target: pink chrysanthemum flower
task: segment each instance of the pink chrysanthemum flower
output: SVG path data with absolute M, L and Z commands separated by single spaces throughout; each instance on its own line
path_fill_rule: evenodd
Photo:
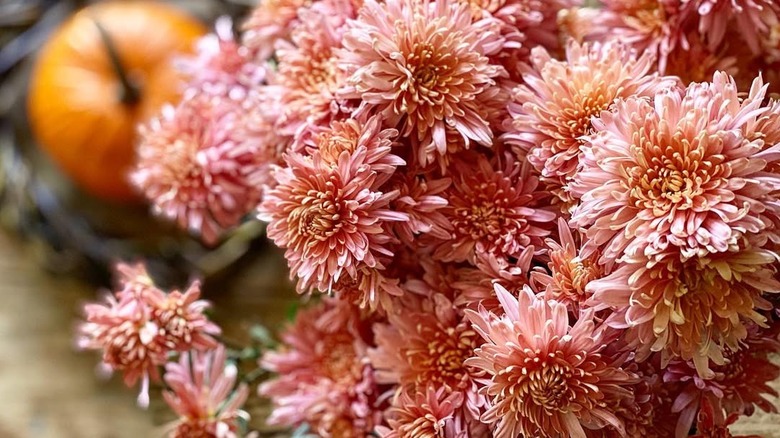
M 108 295 L 105 304 L 92 303 L 85 305 L 86 322 L 79 326 L 80 337 L 78 343 L 79 348 L 102 351 L 102 368 L 108 373 L 118 371 L 123 373 L 123 380 L 127 386 L 134 386 L 140 378 L 142 382 L 137 404 L 146 407 L 149 402 L 148 388 L 150 380 L 159 380 L 159 367 L 166 363 L 168 350 L 157 336 L 159 327 L 152 318 L 152 310 L 145 302 L 138 300 L 129 300 L 117 301 L 115 297 Z
M 291 43 L 279 44 L 275 55 L 278 60 L 278 71 L 273 77 L 273 84 L 280 97 L 282 112 L 277 123 L 278 128 L 284 135 L 293 135 L 298 139 L 305 139 L 307 133 L 319 126 L 326 126 L 333 120 L 350 112 L 342 98 L 337 98 L 336 91 L 343 86 L 344 76 L 338 68 L 336 52 L 341 46 L 341 35 L 328 24 L 328 16 L 314 11 L 300 11 L 300 22 L 293 30 Z
M 687 14 L 697 21 L 699 32 L 704 35 L 711 50 L 715 50 L 723 41 L 729 27 L 739 29 L 739 34 L 754 53 L 759 53 L 761 49 L 761 42 L 770 32 L 773 26 L 778 25 L 780 13 L 780 7 L 775 0 L 690 0 L 685 2 L 683 14 Z
M 534 256 L 535 247 L 529 246 L 524 249 L 516 259 L 511 261 L 488 253 L 478 255 L 475 268 L 469 267 L 463 267 L 458 270 L 458 279 L 451 285 L 458 291 L 454 301 L 455 305 L 461 308 L 470 308 L 476 311 L 480 306 L 499 315 L 501 311 L 501 305 L 495 292 L 495 284 L 499 284 L 507 290 L 521 290 L 524 286 L 529 284 L 529 276 Z
M 780 367 L 771 361 L 770 354 L 776 354 L 780 349 L 776 334 L 772 337 L 760 333 L 756 327 L 752 326 L 750 336 L 740 350 L 730 350 L 726 352 L 726 364 L 711 367 L 714 374 L 708 379 L 701 378 L 697 373 L 693 364 L 689 362 L 675 361 L 670 364 L 664 374 L 664 382 L 679 382 L 684 386 L 674 401 L 673 410 L 680 413 L 680 418 L 677 424 L 676 437 L 686 437 L 697 415 L 707 402 L 713 407 L 710 413 L 714 418 L 715 423 L 723 425 L 731 414 L 742 415 L 752 415 L 757 407 L 767 412 L 777 412 L 777 408 L 766 397 L 779 395 L 769 384 L 780 376 Z
M 212 349 L 218 345 L 214 337 L 220 334 L 220 328 L 208 320 L 203 313 L 210 303 L 199 299 L 200 291 L 199 282 L 194 282 L 184 294 L 174 291 L 168 294 L 157 288 L 142 264 L 130 265 L 118 262 L 116 269 L 118 280 L 118 290 L 113 294 L 106 296 L 105 304 L 92 303 L 85 305 L 86 321 L 79 326 L 78 346 L 83 349 L 102 350 L 102 365 L 108 372 L 119 371 L 123 373 L 124 382 L 131 387 L 141 378 L 142 382 L 139 404 L 148 405 L 148 381 L 160 379 L 158 367 L 166 363 L 168 353 Z
M 121 262 L 117 262 L 114 267 L 114 271 L 116 286 L 116 290 L 115 295 L 118 301 L 129 300 L 127 299 L 143 300 L 145 295 L 149 289 L 155 289 L 155 284 L 148 272 L 146 266 L 143 262 L 139 262 L 132 264 Z
M 317 150 L 324 163 L 337 167 L 340 155 L 345 151 L 352 155 L 360 147 L 364 147 L 366 151 L 366 163 L 376 172 L 386 174 L 393 174 L 398 166 L 402 166 L 406 164 L 404 160 L 391 153 L 394 139 L 398 133 L 395 129 L 383 129 L 380 117 L 370 117 L 365 123 L 351 118 L 341 121 L 333 121 L 328 128 L 320 128 L 316 130 L 312 137 L 305 142 L 307 152 L 313 156 Z
M 214 323 L 208 320 L 203 312 L 212 305 L 207 301 L 200 299 L 201 290 L 199 281 L 194 281 L 184 293 L 177 290 L 172 291 L 166 294 L 149 294 L 146 298 L 152 308 L 152 318 L 158 327 L 158 336 L 162 337 L 166 347 L 173 351 L 204 350 L 213 349 L 218 345 L 213 337 L 221 333 L 220 328 Z
M 624 424 L 626 430 L 622 432 L 613 428 L 606 430 L 585 431 L 589 437 L 598 438 L 641 437 L 646 438 L 669 438 L 673 437 L 679 414 L 672 412 L 673 402 L 680 389 L 676 383 L 665 383 L 654 367 L 644 362 L 641 367 L 634 363 L 628 363 L 623 367 L 639 375 L 640 380 L 628 388 L 635 396 L 631 399 L 623 399 L 613 408 L 617 416 Z M 616 351 L 620 348 L 612 348 Z
M 561 41 L 558 16 L 562 11 L 580 4 L 578 0 L 458 0 L 470 6 L 474 20 L 482 19 L 485 15 L 494 17 L 501 22 L 500 32 L 507 42 L 501 51 L 492 57 L 501 64 L 505 66 L 510 80 L 516 83 L 522 82 L 522 76 L 516 67 L 518 63 L 526 62 L 533 48 L 540 46 L 557 53 L 560 49 Z
M 367 309 L 371 311 L 377 311 L 382 314 L 394 308 L 394 299 L 403 295 L 404 291 L 400 284 L 400 279 L 384 275 L 384 271 L 378 271 L 376 268 L 364 267 L 357 269 L 355 278 L 348 275 L 342 276 L 332 287 L 333 294 L 338 298 L 354 304 L 363 309 Z
M 426 385 L 432 384 L 437 388 L 444 388 L 448 394 L 458 393 L 463 395 L 462 403 L 454 407 L 460 409 L 458 415 L 463 417 L 463 410 L 468 413 L 467 421 L 478 420 L 484 401 L 483 397 L 477 394 L 480 371 L 465 365 L 465 361 L 473 355 L 473 351 L 481 342 L 480 337 L 444 295 L 434 294 L 430 299 L 426 299 L 411 308 L 389 314 L 387 322 L 374 325 L 376 348 L 369 351 L 369 357 L 376 372 L 376 378 L 381 383 L 397 385 L 399 391 L 419 392 L 425 390 Z
M 761 436 L 755 435 L 742 435 L 736 436 L 731 434 L 728 427 L 738 421 L 739 415 L 735 413 L 730 415 L 722 421 L 716 417 L 712 404 L 706 399 L 704 399 L 700 410 L 697 417 L 696 435 L 690 435 L 690 438 L 762 438 Z
M 746 321 L 765 324 L 766 318 L 758 311 L 770 309 L 772 305 L 761 296 L 767 292 L 780 292 L 780 283 L 774 277 L 776 272 L 772 267 L 777 258 L 771 251 L 752 248 L 746 243 L 747 249 L 711 254 L 682 260 L 677 252 L 648 257 L 649 249 L 638 249 L 625 255 L 621 266 L 607 277 L 591 282 L 587 287 L 593 294 L 589 303 L 597 308 L 611 308 L 616 310 L 609 322 L 616 327 L 626 329 L 626 338 L 637 351 L 637 360 L 643 360 L 653 351 L 661 352 L 664 364 L 675 357 L 693 361 L 701 377 L 711 376 L 710 361 L 716 364 L 724 364 L 723 352 L 725 348 L 736 350 L 747 335 Z
M 207 35 L 198 41 L 197 56 L 181 60 L 179 66 L 187 76 L 187 88 L 196 89 L 214 96 L 221 96 L 239 101 L 246 98 L 249 90 L 259 86 L 265 78 L 265 68 L 257 61 L 250 49 L 237 42 L 234 37 L 232 20 L 227 17 L 221 17 L 215 22 L 215 33 Z
M 451 301 L 457 296 L 458 290 L 454 287 L 460 276 L 460 265 L 435 261 L 429 257 L 423 256 L 427 253 L 421 252 L 411 252 L 416 258 L 415 262 L 418 267 L 423 269 L 418 272 L 408 272 L 403 284 L 404 288 L 413 294 L 412 299 L 404 303 L 407 308 L 419 308 L 421 305 L 419 299 L 426 298 L 431 299 L 434 295 L 438 294 L 442 295 Z
M 624 387 L 637 381 L 634 375 L 620 368 L 623 359 L 607 357 L 601 354 L 609 341 L 594 327 L 593 312 L 583 313 L 574 325 L 570 325 L 567 308 L 560 303 L 538 299 L 528 287 L 521 291 L 518 299 L 497 284 L 496 291 L 506 314 L 498 316 L 482 309 L 478 312 L 466 311 L 476 330 L 486 341 L 466 363 L 487 372 L 489 378 L 483 391 L 489 400 L 489 408 L 481 417 L 482 421 L 492 425 L 494 436 L 498 438 L 531 437 L 586 437 L 585 429 L 598 429 L 610 426 L 623 433 L 624 428 L 620 420 L 608 407 L 613 406 L 621 399 L 629 399 L 634 396 Z
M 587 23 L 578 23 L 575 27 L 580 29 L 575 36 L 582 36 L 585 40 L 605 42 L 611 40 L 619 41 L 631 47 L 638 53 L 648 52 L 654 55 L 658 62 L 658 71 L 664 73 L 666 69 L 667 56 L 685 42 L 682 9 L 684 0 L 602 0 L 603 8 L 595 11 L 582 13 L 575 12 L 569 20 L 585 19 Z
M 581 2 L 577 0 L 501 0 L 497 1 L 481 0 L 460 0 L 471 7 L 474 18 L 478 20 L 487 13 L 501 20 L 507 28 L 504 33 L 509 34 L 514 30 L 519 35 L 515 40 L 530 48 L 541 45 L 549 49 L 556 49 L 559 43 L 557 16 L 560 11 L 576 6 Z
M 363 99 L 357 113 L 380 114 L 387 125 L 398 128 L 403 137 L 408 137 L 419 147 L 416 156 L 423 166 L 447 152 L 448 136 L 456 135 L 466 141 L 491 146 L 493 135 L 477 99 L 480 94 L 492 89 L 503 68 L 491 63 L 488 57 L 502 48 L 503 40 L 498 33 L 498 21 L 490 16 L 473 23 L 468 6 L 442 0 L 390 0 L 384 3 L 368 0 L 361 9 L 358 19 L 350 22 L 343 39 L 344 50 L 340 51 L 340 66 L 348 77 L 347 84 L 340 92 L 343 97 Z M 427 147 L 434 144 L 436 152 L 430 153 Z
M 572 219 L 572 226 L 584 228 L 593 245 L 605 246 L 603 261 L 615 261 L 629 245 L 643 246 L 647 254 L 664 252 L 668 246 L 678 247 L 683 257 L 729 250 L 743 233 L 761 233 L 771 219 L 780 216 L 780 208 L 773 193 L 780 189 L 780 177 L 764 172 L 767 167 L 778 160 L 780 147 L 765 148 L 762 141 L 752 139 L 743 131 L 767 110 L 761 107 L 765 89 L 757 78 L 748 97 L 740 99 L 733 79 L 719 72 L 710 83 L 692 84 L 685 90 L 669 90 L 656 96 L 654 102 L 639 98 L 618 101 L 613 110 L 594 120 L 595 133 L 588 136 L 582 161 L 583 167 L 569 187 L 582 200 Z
M 483 155 L 477 155 L 474 163 L 462 160 L 456 164 L 452 186 L 445 192 L 449 205 L 441 211 L 454 227 L 451 239 L 440 242 L 433 255 L 437 259 L 447 262 L 469 262 L 475 265 L 478 254 L 487 253 L 503 258 L 519 256 L 525 248 L 531 245 L 541 247 L 543 238 L 549 234 L 556 215 L 552 210 L 541 207 L 544 193 L 537 191 L 538 179 L 530 173 L 530 167 L 507 156 L 492 163 Z
M 212 304 L 208 301 L 200 299 L 201 293 L 200 281 L 196 280 L 192 282 L 184 293 L 174 290 L 167 293 L 157 288 L 143 263 L 129 264 L 120 262 L 116 264 L 117 286 L 114 299 L 119 303 L 135 301 L 149 312 L 148 316 L 157 328 L 156 338 L 166 350 L 182 352 L 192 350 L 207 350 L 216 348 L 218 344 L 214 337 L 221 333 L 219 326 L 209 320 L 204 313 Z
M 289 40 L 293 29 L 297 23 L 299 9 L 310 6 L 313 0 L 266 0 L 257 5 L 242 26 L 243 34 L 243 43 L 254 52 L 259 60 L 264 61 L 270 58 L 274 51 L 278 41 Z
M 749 68 L 750 58 L 746 58 L 744 54 L 739 51 L 743 46 L 732 45 L 718 48 L 713 52 L 695 32 L 689 32 L 685 37 L 686 43 L 685 47 L 674 50 L 668 54 L 665 73 L 679 77 L 685 86 L 694 82 L 708 82 L 716 72 L 721 71 L 726 73 L 737 79 L 742 79 L 740 73 L 748 72 L 750 76 L 747 83 L 748 87 L 755 77 L 757 72 Z M 737 85 L 742 85 L 739 80 Z
M 355 438 L 369 436 L 373 429 L 381 423 L 383 405 L 379 398 L 384 389 L 377 385 L 366 355 L 370 331 L 366 322 L 361 320 L 355 308 L 350 303 L 334 300 L 325 300 L 315 306 L 298 312 L 294 323 L 281 333 L 283 345 L 279 350 L 265 353 L 260 365 L 279 376 L 262 384 L 259 389 L 261 395 L 271 398 L 274 406 L 271 415 L 267 420 L 269 424 L 297 426 L 306 422 L 318 436 L 338 438 Z
M 200 92 L 184 97 L 177 107 L 166 106 L 163 110 L 161 116 L 141 128 L 141 138 L 136 166 L 131 179 L 151 202 L 156 213 L 199 235 L 206 243 L 213 244 L 225 230 L 237 225 L 243 217 L 256 207 L 261 198 L 261 184 L 266 182 L 269 165 L 276 160 L 275 153 L 257 137 L 247 124 L 249 113 L 238 102 Z
M 380 437 L 387 438 L 437 438 L 441 437 L 464 438 L 468 436 L 466 427 L 462 423 L 461 418 L 456 415 L 457 408 L 463 403 L 463 393 L 449 393 L 443 386 L 437 389 L 431 384 L 412 393 L 402 392 L 395 402 L 395 406 L 389 409 L 386 415 L 389 427 L 381 426 L 376 429 Z
M 564 219 L 559 219 L 558 226 L 559 243 L 548 238 L 547 243 L 549 260 L 548 265 L 549 271 L 536 271 L 531 274 L 531 279 L 537 284 L 544 293 L 545 299 L 555 300 L 565 304 L 574 315 L 578 314 L 580 308 L 592 294 L 585 287 L 592 281 L 605 276 L 604 267 L 598 264 L 600 254 L 597 250 L 589 254 L 583 254 L 579 240 L 575 241 L 572 231 Z
M 393 224 L 393 229 L 401 241 L 406 245 L 412 247 L 419 246 L 418 239 L 420 235 L 425 235 L 435 239 L 445 240 L 450 238 L 451 226 L 448 218 L 441 212 L 448 204 L 447 199 L 442 196 L 451 184 L 451 178 L 430 179 L 430 176 L 398 172 L 389 184 L 399 191 L 399 195 L 391 204 L 393 210 L 406 213 L 409 217 L 409 221 L 397 222 Z
M 368 163 L 368 150 L 361 145 L 353 154 L 343 151 L 335 165 L 328 164 L 318 152 L 308 157 L 293 152 L 287 155 L 288 167 L 275 170 L 277 186 L 267 193 L 260 209 L 260 218 L 269 222 L 267 233 L 277 246 L 287 249 L 285 256 L 291 268 L 291 275 L 299 278 L 299 291 L 305 291 L 313 287 L 326 292 L 345 274 L 356 280 L 358 270 L 364 267 L 383 269 L 377 258 L 392 255 L 385 247 L 393 239 L 385 232 L 385 222 L 407 220 L 405 213 L 393 212 L 387 208 L 389 202 L 397 196 L 397 192 L 382 193 L 376 190 L 378 176 Z
M 541 179 L 564 204 L 563 208 L 567 209 L 575 202 L 565 188 L 574 175 L 582 155 L 580 148 L 584 143 L 584 137 L 592 131 L 591 119 L 610 107 L 616 99 L 632 96 L 653 96 L 660 90 L 676 84 L 674 79 L 659 77 L 657 73 L 652 73 L 654 58 L 648 51 L 638 57 L 625 46 L 618 43 L 582 45 L 570 40 L 566 50 L 566 59 L 562 61 L 554 60 L 543 48 L 535 49 L 531 58 L 532 64 L 522 68 L 524 83 L 515 90 L 514 102 L 509 106 L 513 127 L 506 136 L 507 140 L 518 148 L 518 155 L 527 157 L 529 161 L 541 175 Z
M 235 365 L 226 363 L 226 349 L 221 345 L 212 351 L 183 353 L 179 361 L 167 363 L 164 379 L 170 390 L 163 392 L 163 396 L 167 404 L 181 417 L 169 435 L 172 438 L 190 438 L 199 437 L 232 438 L 242 436 L 239 425 L 239 419 L 248 420 L 248 414 L 240 409 L 250 393 L 247 385 L 242 383 L 234 390 L 237 378 L 237 370 Z

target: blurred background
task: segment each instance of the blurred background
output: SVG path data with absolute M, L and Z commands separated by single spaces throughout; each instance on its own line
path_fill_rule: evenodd
M 99 290 L 111 286 L 110 265 L 117 260 L 147 260 L 154 278 L 167 286 L 183 286 L 193 275 L 205 279 L 205 297 L 216 303 L 211 316 L 235 342 L 246 342 L 250 328 L 257 324 L 277 328 L 293 310 L 297 299 L 287 280 L 286 265 L 281 253 L 263 238 L 263 227 L 254 220 L 239 228 L 218 245 L 209 247 L 148 214 L 148 207 L 123 185 L 122 176 L 132 152 L 136 124 L 158 111 L 162 96 L 175 100 L 176 81 L 157 70 L 150 72 L 133 70 L 157 55 L 170 65 L 177 57 L 169 47 L 194 48 L 194 41 L 210 29 L 216 17 L 227 15 L 239 22 L 253 2 L 237 0 L 162 1 L 176 12 L 170 16 L 152 7 L 146 15 L 130 17 L 105 12 L 94 16 L 102 30 L 80 24 L 74 28 L 68 21 L 76 11 L 98 1 L 0 0 L 0 438 L 35 437 L 162 437 L 165 423 L 173 419 L 158 398 L 146 412 L 135 406 L 136 390 L 125 388 L 119 379 L 100 379 L 95 372 L 98 356 L 73 349 L 73 329 L 81 316 L 80 305 L 96 298 Z M 64 125 L 51 119 L 54 112 L 67 110 L 69 93 L 91 103 L 88 110 L 70 117 Z M 110 62 L 116 54 L 136 88 L 135 101 L 122 102 L 121 81 Z M 73 66 L 95 74 L 69 77 L 67 69 L 49 65 L 64 57 Z M 256 421 L 264 418 L 263 407 L 254 401 L 248 407 Z M 117 126 L 134 126 L 129 132 L 120 130 Z M 172 19 L 170 29 L 159 24 Z
M 236 343 L 246 342 L 251 328 L 257 324 L 276 329 L 294 312 L 298 300 L 287 279 L 287 266 L 280 252 L 263 238 L 263 225 L 250 220 L 217 245 L 208 247 L 174 227 L 151 217 L 147 208 L 125 184 L 123 176 L 132 154 L 136 125 L 159 109 L 160 100 L 175 99 L 176 78 L 138 68 L 151 57 L 162 57 L 168 66 L 177 57 L 171 47 L 193 48 L 195 40 L 210 29 L 217 16 L 229 15 L 238 23 L 252 5 L 252 0 L 183 0 L 163 2 L 182 15 L 175 19 L 150 7 L 148 17 L 96 15 L 92 24 L 67 27 L 74 12 L 97 1 L 0 0 L 0 438 L 34 437 L 91 438 L 160 436 L 171 417 L 158 398 L 146 412 L 135 405 L 136 390 L 125 388 L 118 379 L 102 380 L 96 376 L 97 355 L 76 352 L 73 347 L 73 328 L 80 317 L 80 305 L 111 284 L 110 267 L 115 260 L 146 260 L 155 279 L 165 286 L 182 286 L 194 275 L 205 279 L 205 296 L 215 303 L 212 317 Z M 780 416 L 760 413 L 739 423 L 734 431 L 769 436 L 768 431 L 780 424 Z M 69 96 L 90 102 L 89 109 L 63 121 L 55 122 L 51 115 L 68 109 Z M 265 416 L 263 404 L 255 399 L 247 407 L 257 428 Z M 72 66 L 92 73 L 78 76 L 57 64 L 64 59 Z M 160 25 L 160 20 L 172 20 L 170 28 Z M 263 431 L 263 436 L 274 436 L 277 431 Z

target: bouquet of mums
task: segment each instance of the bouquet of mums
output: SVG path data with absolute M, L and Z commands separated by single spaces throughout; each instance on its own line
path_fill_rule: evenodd
M 780 99 L 780 4 L 772 0 L 606 0 L 584 4 L 575 0 L 262 0 L 244 20 L 219 19 L 192 56 L 177 62 L 186 79 L 184 95 L 143 125 L 130 180 L 157 213 L 213 246 L 246 220 L 266 222 L 266 237 L 282 250 L 303 303 L 285 327 L 274 327 L 247 367 L 245 350 L 225 343 L 218 325 L 208 319 L 198 280 L 181 290 L 167 291 L 156 284 L 142 263 L 118 263 L 116 288 L 104 301 L 87 305 L 78 340 L 83 348 L 102 351 L 102 367 L 123 375 L 126 385 L 141 385 L 140 404 L 148 404 L 150 383 L 180 418 L 168 427 L 172 437 L 270 436 L 267 427 L 288 436 L 421 438 L 728 437 L 731 424 L 759 409 L 774 412 L 772 382 L 779 377 L 780 325 Z M 265 412 L 250 419 L 248 406 L 266 403 Z

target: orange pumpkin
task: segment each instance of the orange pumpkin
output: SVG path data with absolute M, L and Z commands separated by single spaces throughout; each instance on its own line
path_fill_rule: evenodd
M 68 176 L 86 191 L 103 199 L 124 202 L 136 200 L 137 196 L 127 180 L 127 173 L 134 160 L 134 150 L 138 124 L 152 117 L 165 102 L 176 102 L 182 87 L 181 78 L 171 62 L 175 57 L 193 50 L 197 39 L 206 33 L 206 28 L 198 21 L 170 5 L 148 1 L 111 1 L 91 5 L 75 14 L 58 29 L 40 52 L 31 78 L 28 99 L 28 116 L 33 134 L 40 145 Z

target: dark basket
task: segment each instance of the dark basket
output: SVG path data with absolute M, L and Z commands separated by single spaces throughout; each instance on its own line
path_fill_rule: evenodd
M 194 274 L 203 277 L 217 276 L 231 270 L 256 247 L 264 245 L 263 226 L 256 221 L 249 221 L 232 232 L 217 246 L 207 247 L 170 224 L 155 219 L 149 214 L 147 206 L 114 205 L 91 197 L 74 186 L 39 150 L 30 134 L 26 117 L 25 99 L 32 59 L 51 31 L 61 22 L 87 1 L 11 0 L 0 5 L 0 137 L 0 224 L 30 240 L 42 264 L 50 271 L 80 275 L 94 282 L 104 284 L 108 281 L 111 265 L 118 260 L 146 260 L 152 273 L 162 284 L 180 284 Z M 177 2 L 207 23 L 212 23 L 218 16 L 229 15 L 238 20 L 246 13 L 248 5 L 235 1 L 202 0 Z

